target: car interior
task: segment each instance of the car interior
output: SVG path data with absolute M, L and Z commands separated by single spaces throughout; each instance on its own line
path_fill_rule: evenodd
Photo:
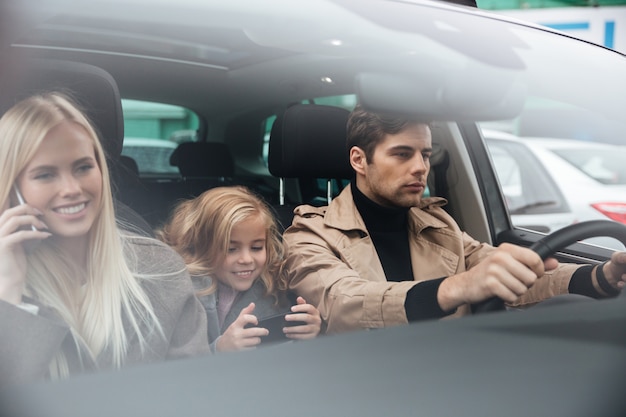
M 46 59 L 15 60 L 11 71 L 5 73 L 3 80 L 11 86 L 11 93 L 3 95 L 1 105 L 4 110 L 21 98 L 40 91 L 57 90 L 70 92 L 87 112 L 102 137 L 108 158 L 119 217 L 123 223 L 137 226 L 144 233 L 150 233 L 166 220 L 172 208 L 182 199 L 191 198 L 214 186 L 239 184 L 247 186 L 263 196 L 275 210 L 283 230 L 291 223 L 293 209 L 300 204 L 326 205 L 348 182 L 352 174 L 345 146 L 345 126 L 349 112 L 346 108 L 312 103 L 289 105 L 281 112 L 273 123 L 269 140 L 268 170 L 271 175 L 254 177 L 239 174 L 230 148 L 227 144 L 214 141 L 182 142 L 171 156 L 170 163 L 180 170 L 181 178 L 140 178 L 133 158 L 120 155 L 123 138 L 123 118 L 120 95 L 116 81 L 107 71 L 92 65 L 77 62 Z M 473 173 L 450 168 L 467 166 L 469 158 L 456 123 L 432 123 L 434 152 L 429 187 L 431 195 L 445 196 L 451 201 L 447 208 L 463 225 L 463 216 L 476 220 L 475 214 L 486 210 L 481 201 L 475 198 L 478 185 Z M 476 237 L 492 241 L 484 214 L 482 226 L 474 220 L 467 226 Z M 225 141 L 246 127 L 239 118 L 226 127 Z M 244 116 L 252 124 L 261 122 L 256 114 Z M 454 164 L 457 158 L 463 159 L 464 163 Z
M 220 28 L 220 12 L 205 18 L 203 38 L 211 41 L 199 53 L 206 59 L 198 63 L 185 62 L 187 51 L 172 44 L 170 54 L 156 66 L 141 53 L 133 54 L 153 47 L 148 39 L 133 33 L 143 31 L 158 39 L 166 39 L 147 21 L 136 29 L 126 28 L 116 33 L 111 31 L 106 13 L 77 21 L 70 11 L 49 17 L 42 8 L 41 24 L 21 33 L 6 62 L 14 62 L 18 72 L 30 66 L 24 62 L 33 58 L 87 62 L 110 74 L 125 99 L 138 99 L 184 106 L 201 116 L 196 138 L 207 145 L 194 145 L 205 149 L 187 153 L 182 161 L 205 152 L 206 168 L 217 171 L 200 173 L 208 179 L 192 178 L 181 165 L 181 178 L 137 178 L 135 169 L 112 169 L 125 177 L 117 180 L 119 200 L 136 211 L 154 228 L 158 228 L 178 200 L 199 194 L 205 184 L 244 184 L 256 191 L 275 207 L 305 203 L 320 204 L 327 200 L 326 172 L 296 172 L 309 165 L 295 164 L 290 172 L 276 166 L 276 157 L 270 156 L 267 162 L 261 159 L 264 127 L 272 117 L 279 117 L 295 104 L 319 106 L 325 96 L 358 95 L 360 101 L 375 107 L 380 100 L 393 96 L 398 107 L 405 109 L 419 86 L 411 81 L 367 73 L 354 82 L 350 70 L 331 61 L 311 65 L 306 59 L 284 48 L 254 21 L 247 33 L 233 34 L 233 29 Z M 511 229 L 509 217 L 502 205 L 497 180 L 489 170 L 479 168 L 490 163 L 489 155 L 474 142 L 482 143 L 481 133 L 474 124 L 443 121 L 433 123 L 433 141 L 436 149 L 429 187 L 430 194 L 446 197 L 449 201 L 447 208 L 463 228 L 477 239 L 493 243 L 500 243 L 499 233 Z M 127 39 L 127 46 L 118 54 L 92 53 L 90 44 L 100 36 L 107 39 Z M 183 40 L 199 34 L 172 24 L 166 35 Z M 330 152 L 323 150 L 326 144 L 308 150 L 322 152 L 318 169 L 330 166 Z M 333 116 L 321 113 L 310 117 L 313 125 L 325 126 Z M 75 27 L 93 27 L 93 33 L 83 38 L 72 36 Z M 437 102 L 424 91 L 425 97 L 421 110 L 446 112 L 426 104 Z M 331 80 L 312 81 L 321 68 L 333 76 Z M 474 102 L 454 95 L 462 107 L 477 108 Z M 277 133 L 270 132 L 270 149 L 276 149 Z M 460 39 L 449 39 L 452 49 L 464 47 Z M 333 178 L 332 192 L 338 192 L 342 178 Z M 289 224 L 289 209 L 283 208 L 288 217 L 280 216 L 284 228 Z M 125 157 L 116 165 L 127 167 L 134 164 Z M 200 31 L 199 24 L 191 19 L 188 27 Z M 336 135 L 324 133 L 315 140 L 326 140 Z M 364 61 L 364 66 L 376 70 L 376 63 Z M 290 68 L 291 77 L 283 71 L 275 71 L 277 67 Z M 311 159 L 303 158 L 307 163 L 316 160 L 316 154 L 310 152 Z M 434 69 L 428 69 L 423 75 L 430 78 Z M 176 74 L 176 82 L 170 82 L 171 74 Z M 453 92 L 457 86 L 451 85 L 445 88 Z M 467 113 L 469 120 L 478 115 Z M 232 158 L 232 173 L 228 161 Z M 512 61 L 506 65 L 520 65 Z M 175 156 L 171 162 L 178 164 Z M 493 58 L 479 57 L 488 61 Z
M 215 12 L 200 16 L 184 2 L 156 8 L 155 14 L 145 13 L 141 5 L 130 4 L 124 13 L 141 17 L 121 23 L 104 8 L 74 14 L 71 6 L 53 13 L 44 6 L 34 10 L 28 30 L 3 18 L 1 30 L 15 38 L 0 60 L 0 114 L 18 100 L 39 91 L 58 90 L 71 92 L 99 131 L 107 154 L 119 224 L 131 232 L 153 235 L 177 203 L 218 185 L 245 185 L 263 197 L 274 210 L 283 231 L 291 223 L 294 208 L 300 204 L 327 205 L 352 178 L 345 145 L 345 126 L 349 111 L 357 101 L 371 109 L 401 112 L 414 107 L 429 116 L 433 145 L 427 195 L 447 198 L 446 209 L 474 239 L 494 244 L 512 242 L 527 246 L 542 239 L 542 234 L 514 227 L 478 121 L 487 110 L 500 120 L 519 110 L 517 82 L 492 69 L 501 66 L 513 73 L 525 65 L 522 59 L 526 46 L 516 37 L 526 29 L 502 30 L 505 41 L 476 32 L 476 16 L 450 11 L 450 20 L 432 21 L 430 14 L 401 13 L 411 2 L 371 2 L 371 9 L 346 0 L 338 0 L 290 12 L 288 24 L 272 15 L 273 11 L 251 1 L 246 31 L 224 24 L 232 12 L 226 2 L 216 2 Z M 341 349 L 332 336 L 318 339 L 298 350 L 284 346 L 243 355 L 224 355 L 213 362 L 198 360 L 105 375 L 102 380 L 77 377 L 75 385 L 33 386 L 15 396 L 18 405 L 41 413 L 11 415 L 88 415 L 85 409 L 100 415 L 206 415 L 207 401 L 228 411 L 243 368 L 259 370 L 248 375 L 252 387 L 245 401 L 237 398 L 237 407 L 256 415 L 281 403 L 276 415 L 293 415 L 295 409 L 318 410 L 327 404 L 333 415 L 416 415 L 415 398 L 426 415 L 533 415 L 532 408 L 572 411 L 545 415 L 575 415 L 581 403 L 592 404 L 596 398 L 624 400 L 621 393 L 605 392 L 607 381 L 595 381 L 614 369 L 616 358 L 623 358 L 623 339 L 624 304 L 605 302 L 604 311 L 589 304 L 543 316 L 540 312 L 480 315 L 468 319 L 421 323 L 421 327 L 384 329 L 345 335 Z M 134 159 L 122 153 L 125 134 L 123 100 L 137 100 L 181 106 L 198 115 L 199 123 L 192 140 L 182 140 L 169 159 L 180 175 L 142 176 Z M 314 40 L 331 38 L 333 26 L 314 25 L 306 12 L 322 22 L 338 19 L 345 31 L 364 34 L 354 38 L 362 42 L 340 59 Z M 555 255 L 559 261 L 598 262 L 606 260 L 612 251 L 575 243 Z M 382 38 L 389 28 L 404 30 L 424 50 L 393 62 L 394 52 L 384 56 L 389 44 L 401 51 L 406 45 Z M 370 60 L 359 48 L 372 44 L 383 60 Z M 385 8 L 400 10 L 393 22 L 385 21 Z M 414 74 L 386 70 L 409 63 Z M 547 80 L 564 75 L 549 63 Z M 285 25 L 286 29 L 280 39 L 267 27 Z M 292 383 L 296 365 L 308 377 Z M 499 96 L 498 85 L 512 86 L 510 95 Z M 617 95 L 620 91 L 593 86 L 579 86 Z M 206 375 L 221 375 L 205 390 Z M 605 96 L 589 94 L 591 101 L 604 102 Z M 576 370 L 587 376 L 586 382 L 572 376 Z M 385 352 L 380 367 L 370 362 Z M 440 89 L 428 88 L 433 79 L 444 86 Z M 344 105 L 327 98 L 348 97 Z M 455 95 L 459 82 L 469 90 Z M 418 340 L 422 360 L 414 360 Z M 454 399 L 443 406 L 441 393 Z M 356 78 L 355 64 L 366 69 Z M 141 404 L 143 414 L 127 404 Z M 494 96 L 482 92 L 493 85 Z M 169 393 L 185 393 L 174 400 Z M 426 98 L 415 103 L 417 92 Z M 117 406 L 126 412 L 110 413 Z M 617 374 L 618 387 L 625 377 Z M 585 360 L 591 350 L 595 360 Z M 303 396 L 308 389 L 317 395 Z M 113 43 L 119 50 L 106 50 Z M 540 367 L 542 376 L 532 374 Z
M 182 199 L 193 198 L 209 188 L 224 185 L 246 185 L 262 195 L 273 207 L 283 230 L 291 223 L 293 209 L 300 204 L 326 205 L 348 183 L 352 175 L 345 145 L 345 127 L 349 111 L 343 108 L 316 104 L 298 104 L 287 107 L 275 120 L 270 134 L 268 168 L 273 177 L 279 180 L 271 186 L 255 187 L 259 182 L 237 177 L 234 160 L 228 146 L 219 142 L 182 142 L 171 156 L 170 163 L 180 170 L 181 178 L 139 178 L 136 168 L 136 162 L 120 153 L 123 135 L 118 128 L 123 125 L 119 93 L 116 83 L 106 71 L 89 65 L 51 60 L 38 60 L 35 67 L 28 60 L 24 65 L 39 69 L 23 79 L 28 88 L 16 88 L 14 94 L 2 97 L 5 108 L 19 98 L 35 92 L 59 89 L 70 92 L 88 112 L 104 139 L 120 218 L 126 223 L 135 224 L 148 233 L 166 221 L 171 209 Z M 481 201 L 471 198 L 478 184 L 472 173 L 449 168 L 466 166 L 469 159 L 456 124 L 451 123 L 432 123 L 434 149 L 429 187 L 431 195 L 446 196 L 451 201 L 447 208 L 462 225 L 464 217 L 476 219 L 471 211 L 480 212 L 486 210 Z M 486 218 L 482 216 L 485 222 L 482 226 L 473 220 L 469 227 L 476 236 L 490 240 Z M 449 162 L 458 158 L 464 159 L 464 163 L 456 164 Z
M 182 142 L 170 156 L 170 164 L 178 168 L 180 174 L 179 178 L 153 176 L 139 179 L 139 183 L 130 190 L 124 182 L 119 182 L 118 187 L 126 197 L 122 201 L 139 213 L 144 219 L 154 227 L 165 222 L 170 212 L 179 201 L 196 197 L 206 190 L 217 186 L 234 185 L 234 161 L 227 145 L 219 142 Z
M 331 196 L 339 191 L 347 176 L 334 171 L 335 159 L 346 153 L 342 143 L 345 128 L 333 125 L 343 116 L 335 116 L 333 112 L 346 112 L 338 107 L 332 112 L 313 111 L 302 120 L 291 121 L 291 106 L 322 108 L 320 97 L 357 94 L 349 74 L 339 65 L 329 64 L 335 76 L 332 83 L 324 81 L 314 84 L 295 75 L 318 72 L 298 55 L 272 47 L 272 41 L 262 29 L 254 24 L 256 32 L 232 36 L 232 32 L 217 25 L 205 34 L 214 43 L 207 52 L 211 65 L 177 65 L 166 60 L 155 66 L 141 56 L 109 55 L 81 52 L 92 38 L 73 37 L 71 48 L 57 48 L 65 43 L 73 25 L 91 25 L 106 36 L 123 36 L 109 33 L 107 17 L 78 22 L 68 13 L 43 19 L 45 24 L 23 34 L 8 56 L 18 74 L 31 66 L 28 62 L 32 58 L 88 62 L 117 84 L 125 99 L 138 99 L 182 105 L 200 115 L 200 125 L 197 132 L 198 144 L 181 146 L 172 156 L 171 163 L 180 169 L 181 178 L 137 178 L 134 162 L 127 157 L 120 158 L 118 148 L 110 152 L 118 200 L 138 213 L 154 229 L 162 225 L 176 201 L 196 195 L 205 188 L 221 184 L 244 184 L 261 194 L 270 204 L 287 215 L 279 215 L 283 227 L 288 227 L 291 207 L 304 203 L 319 205 L 328 201 L 327 180 L 332 179 Z M 495 242 L 498 226 L 490 229 L 480 193 L 480 185 L 471 167 L 472 157 L 489 158 L 486 154 L 469 156 L 458 124 L 438 121 L 433 127 L 433 140 L 436 150 L 429 188 L 432 195 L 440 195 L 449 198 L 448 209 L 463 227 L 478 239 Z M 269 139 L 270 154 L 267 163 L 259 158 L 263 146 L 262 127 L 273 116 L 277 117 Z M 288 62 L 295 76 L 291 79 L 280 79 L 273 67 Z M 230 56 L 246 57 L 220 66 L 221 47 L 226 51 L 240 51 Z M 323 129 L 311 144 L 299 135 L 310 130 L 312 125 Z M 145 47 L 140 38 L 135 39 L 129 32 L 129 54 L 134 46 Z M 495 218 L 502 221 L 501 229 L 508 228 L 505 212 L 498 215 L 496 207 Z M 203 171 L 192 172 L 194 165 L 194 161 L 204 158 Z M 83 90 L 88 86 L 74 82 L 66 84 L 69 89 Z M 479 139 L 481 133 L 469 124 L 463 128 Z M 281 159 L 275 152 L 283 146 L 282 152 L 292 152 Z M 167 82 L 173 73 L 177 73 L 177 83 Z M 147 25 L 141 29 L 156 34 L 156 30 Z M 109 106 L 119 108 L 119 97 Z M 139 70 L 145 75 L 140 80 L 135 75 Z M 360 98 L 366 98 L 367 89 L 362 89 Z M 219 23 L 219 14 L 210 18 Z M 282 122 L 288 128 L 280 133 Z M 260 78 L 268 81 L 264 83 L 254 82 Z M 281 136 L 288 136 L 290 140 L 281 140 Z M 186 146 L 191 147 L 180 157 Z M 221 45 L 226 38 L 230 44 Z M 277 62 L 268 61 L 268 55 Z

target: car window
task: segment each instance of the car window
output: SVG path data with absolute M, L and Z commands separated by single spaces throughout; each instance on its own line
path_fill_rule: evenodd
M 171 155 L 178 145 L 175 142 L 159 139 L 127 137 L 124 143 L 122 154 L 132 158 L 137 164 L 140 176 L 149 176 L 162 174 L 173 175 L 179 175 L 178 167 L 170 165 L 169 161 Z
M 590 220 L 611 220 L 626 224 L 626 193 L 624 168 L 622 162 L 626 156 L 626 147 L 573 138 L 527 137 L 514 135 L 508 132 L 515 131 L 516 123 L 482 123 L 482 129 L 512 222 L 516 227 L 549 233 L 569 225 Z M 583 242 L 619 250 L 624 246 L 615 239 L 607 237 L 596 237 Z
M 487 142 L 509 211 L 512 215 L 527 214 L 557 213 L 570 210 L 558 187 L 554 182 L 550 175 L 540 162 L 524 144 L 502 140 L 488 140 Z
M 137 164 L 140 177 L 178 176 L 179 172 L 177 167 L 170 165 L 169 160 L 172 153 L 180 143 L 197 140 L 197 132 L 199 124 L 199 118 L 195 113 L 183 107 L 166 104 L 135 100 L 123 99 L 122 104 L 124 115 L 124 123 L 125 135 L 122 154 L 133 159 Z

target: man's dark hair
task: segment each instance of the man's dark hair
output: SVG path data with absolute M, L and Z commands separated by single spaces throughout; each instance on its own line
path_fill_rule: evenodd
M 396 134 L 407 128 L 408 126 L 425 122 L 404 117 L 397 117 L 370 112 L 357 105 L 351 113 L 347 123 L 347 139 L 346 143 L 348 151 L 355 145 L 364 151 L 367 161 L 371 162 L 376 146 L 383 141 L 385 135 L 392 134 Z

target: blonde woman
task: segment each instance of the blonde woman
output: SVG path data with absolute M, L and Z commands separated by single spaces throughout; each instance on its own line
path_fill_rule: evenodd
M 176 253 L 159 241 L 122 231 L 116 224 L 108 172 L 102 147 L 94 130 L 86 118 L 68 98 L 58 93 L 50 93 L 29 98 L 17 104 L 0 119 L 0 311 L 0 386 L 42 379 L 58 379 L 83 371 L 122 367 L 129 364 L 199 354 L 208 352 L 205 314 L 193 291 L 184 263 Z
M 285 249 L 273 215 L 268 206 L 253 193 L 244 187 L 217 187 L 205 192 L 195 199 L 183 202 L 175 209 L 170 221 L 158 234 L 162 240 L 179 252 L 185 260 L 207 313 L 209 340 L 214 351 L 232 351 L 256 347 L 268 336 L 294 340 L 314 338 L 320 333 L 321 321 L 319 311 L 303 299 L 287 292 L 287 282 L 282 270 Z M 278 328 L 268 329 L 262 320 L 274 315 L 279 319 Z

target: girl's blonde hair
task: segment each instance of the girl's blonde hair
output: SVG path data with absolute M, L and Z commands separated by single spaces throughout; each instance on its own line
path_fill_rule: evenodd
M 169 222 L 156 234 L 160 239 L 175 249 L 184 259 L 192 277 L 212 276 L 216 268 L 226 257 L 230 243 L 231 234 L 234 226 L 252 217 L 259 216 L 265 225 L 267 259 L 265 267 L 260 276 L 266 287 L 268 295 L 273 295 L 279 300 L 279 292 L 287 290 L 287 285 L 282 269 L 285 252 L 284 244 L 274 216 L 267 204 L 247 188 L 242 186 L 213 187 L 196 198 L 184 201 L 175 208 Z M 216 279 L 210 287 L 199 291 L 197 295 L 205 295 L 214 292 L 216 288 Z
M 146 335 L 156 332 L 161 334 L 161 329 L 148 297 L 131 269 L 137 264 L 130 245 L 130 236 L 124 236 L 117 227 L 105 154 L 97 135 L 89 121 L 67 95 L 56 92 L 50 92 L 25 99 L 6 112 L 0 121 L 0 206 L 5 205 L 10 198 L 11 188 L 22 171 L 33 157 L 47 134 L 61 122 L 69 121 L 82 127 L 93 141 L 96 160 L 102 175 L 102 195 L 98 214 L 88 234 L 88 257 L 85 270 L 50 240 L 43 240 L 32 253 L 27 254 L 26 295 L 55 310 L 69 326 L 80 356 L 87 355 L 95 360 L 99 355 L 109 355 L 113 367 L 120 367 L 124 362 L 131 339 L 137 336 L 142 350 L 147 347 Z M 67 376 L 69 372 L 67 359 L 61 350 L 50 364 L 50 376 L 54 378 Z M 134 334 L 127 334 L 124 327 L 126 322 Z

